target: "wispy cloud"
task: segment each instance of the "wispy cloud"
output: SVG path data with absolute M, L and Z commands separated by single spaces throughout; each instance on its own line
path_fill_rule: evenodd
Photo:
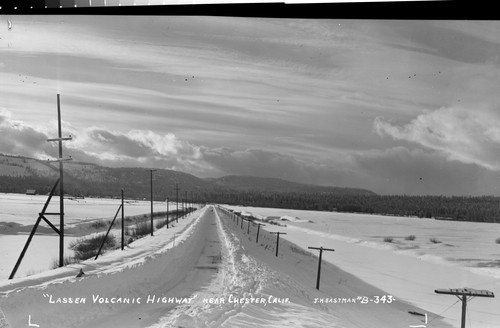
M 402 140 L 434 150 L 441 152 L 449 159 L 467 163 L 476 164 L 491 170 L 500 170 L 500 115 L 497 108 L 477 108 L 473 110 L 460 107 L 449 107 L 435 110 L 420 115 L 407 124 L 401 125 L 393 124 L 381 118 L 377 118 L 374 123 L 374 128 L 380 136 L 387 135 L 398 140 Z
M 500 97 L 497 86 L 500 75 L 498 22 L 293 20 L 216 17 L 178 17 L 16 16 L 14 29 L 0 39 L 0 86 L 1 130 L 0 151 L 24 155 L 55 156 L 54 146 L 43 140 L 54 136 L 56 111 L 55 100 L 59 92 L 62 100 L 63 133 L 72 133 L 74 140 L 65 144 L 65 151 L 76 160 L 96 162 L 102 165 L 160 167 L 182 170 L 202 176 L 241 174 L 277 177 L 310 183 L 365 187 L 381 192 L 436 193 L 468 190 L 451 178 L 462 172 L 472 179 L 466 181 L 473 193 L 478 182 L 500 169 L 499 148 L 500 128 L 495 124 Z M 412 181 L 425 173 L 412 163 L 420 163 L 435 180 L 454 187 L 412 185 Z M 438 173 L 447 168 L 450 175 Z

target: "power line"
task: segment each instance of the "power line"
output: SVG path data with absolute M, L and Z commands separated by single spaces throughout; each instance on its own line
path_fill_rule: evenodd
M 450 306 L 440 313 L 435 317 L 428 322 L 428 324 L 435 320 L 436 319 L 442 316 L 442 314 L 449 310 L 452 307 L 457 304 L 460 300 L 458 300 Z

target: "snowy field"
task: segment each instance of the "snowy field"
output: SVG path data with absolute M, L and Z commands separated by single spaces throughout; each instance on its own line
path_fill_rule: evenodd
M 65 228 L 71 227 L 76 224 L 98 220 L 111 220 L 114 216 L 121 203 L 120 199 L 83 198 L 85 199 L 65 199 Z M 48 196 L 38 195 L 31 196 L 29 195 L 0 193 L 0 224 L 12 222 L 27 226 L 31 226 L 36 222 L 37 216 L 42 209 Z M 58 259 L 59 237 L 54 234 L 43 234 L 38 232 L 34 237 L 30 246 L 15 276 L 23 276 L 47 270 L 52 266 L 53 261 Z M 0 234 L 0 281 L 8 278 L 24 245 L 28 238 L 29 232 L 23 232 L 17 231 L 16 234 Z M 130 216 L 150 213 L 150 201 L 125 200 L 125 215 Z M 59 212 L 59 197 L 54 197 L 51 202 L 46 212 Z M 154 211 L 167 211 L 166 202 L 154 202 Z M 78 238 L 70 235 L 65 235 L 65 245 L 68 246 L 71 241 Z M 59 216 L 51 216 L 52 221 L 57 227 L 59 222 Z M 175 209 L 175 203 L 169 203 L 169 211 Z M 72 251 L 67 248 L 64 255 L 71 255 Z M 41 222 L 40 227 L 49 227 L 45 222 Z
M 34 224 L 47 199 L 46 195 L 30 195 L 6 193 L 0 193 L 0 222 L 14 222 L 26 225 L 30 225 Z M 73 199 L 65 199 L 65 224 L 73 224 L 98 219 L 112 219 L 121 203 L 121 199 L 91 198 L 86 198 L 80 199 L 77 198 Z M 125 215 L 137 215 L 146 213 L 150 213 L 150 201 L 138 201 L 125 199 Z M 59 212 L 59 197 L 53 197 L 49 206 L 46 212 Z M 166 211 L 166 203 L 162 202 L 154 202 L 154 211 Z
M 265 225 L 264 230 L 286 232 L 282 237 L 304 248 L 308 246 L 334 248 L 336 252 L 324 252 L 323 258 L 369 283 L 427 310 L 438 314 L 442 312 L 449 322 L 455 326 L 459 326 L 461 309 L 460 302 L 448 309 L 457 300 L 454 296 L 436 295 L 433 290 L 441 288 L 461 288 L 466 287 L 489 290 L 495 292 L 496 298 L 476 298 L 468 303 L 469 319 L 479 327 L 500 327 L 500 245 L 494 242 L 500 235 L 500 225 L 488 223 L 458 222 L 414 218 L 373 215 L 264 208 L 226 206 L 226 207 L 264 220 L 271 219 L 288 226 Z M 392 243 L 384 242 L 385 237 L 393 237 Z M 406 240 L 409 235 L 415 235 L 415 240 Z
M 0 307 L 5 316 L 3 328 L 25 326 L 29 323 L 51 328 L 66 327 L 143 327 L 147 328 L 188 327 L 232 328 L 269 327 L 277 328 L 302 327 L 362 328 L 371 327 L 399 328 L 422 324 L 422 317 L 411 314 L 423 310 L 391 295 L 326 262 L 323 265 L 320 291 L 314 288 L 317 258 L 285 240 L 280 244 L 279 255 L 275 257 L 274 237 L 263 231 L 258 244 L 255 240 L 255 225 L 250 232 L 234 222 L 229 214 L 210 205 L 191 214 L 172 229 L 162 229 L 153 236 L 148 236 L 133 243 L 126 250 L 109 252 L 95 261 L 91 260 L 27 277 L 0 283 Z M 447 328 L 452 327 L 434 315 L 431 327 Z M 373 300 L 377 295 L 387 301 L 377 303 L 363 300 L 365 298 Z M 74 277 L 81 267 L 86 272 L 82 278 Z
M 92 259 L 65 267 L 8 280 L 0 280 L 0 307 L 11 327 L 26 326 L 30 318 L 41 327 L 143 327 L 152 328 L 175 327 L 319 327 L 350 328 L 383 327 L 395 328 L 417 326 L 448 328 L 460 326 L 460 304 L 455 297 L 435 294 L 434 289 L 467 287 L 494 291 L 496 298 L 476 298 L 468 303 L 468 321 L 472 327 L 494 328 L 500 326 L 500 280 L 497 267 L 481 267 L 488 260 L 498 259 L 500 246 L 494 243 L 498 230 L 497 225 L 324 212 L 224 206 L 265 220 L 271 217 L 287 227 L 265 224 L 256 243 L 256 225 L 236 224 L 223 210 L 210 206 L 194 212 L 172 229 L 162 229 L 129 245 L 126 249 L 108 252 L 96 261 Z M 333 248 L 336 252 L 324 252 L 320 291 L 315 290 L 318 252 L 306 250 L 308 246 Z M 269 233 L 279 231 L 287 234 L 280 237 L 279 257 L 275 256 L 276 236 Z M 81 267 L 87 273 L 83 278 L 74 278 Z M 63 302 L 83 297 L 85 304 Z M 386 236 L 394 237 L 392 243 L 383 242 Z M 384 297 L 384 302 L 374 303 L 375 297 Z M 406 240 L 407 235 L 415 235 L 415 240 Z M 432 243 L 429 238 L 437 238 L 441 243 Z M 124 304 L 125 300 L 143 303 Z M 427 319 L 414 313 L 427 314 Z M 363 297 L 371 301 L 362 304 Z

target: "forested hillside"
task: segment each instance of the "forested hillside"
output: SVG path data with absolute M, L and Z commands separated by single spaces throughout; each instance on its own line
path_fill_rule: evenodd
M 179 189 L 179 198 L 221 194 L 231 193 L 238 194 L 246 192 L 258 193 L 263 192 L 289 192 L 312 193 L 325 192 L 331 194 L 359 194 L 374 195 L 372 191 L 362 189 L 331 187 L 301 184 L 280 179 L 243 176 L 231 176 L 219 178 L 202 179 L 187 173 L 164 169 L 154 169 L 153 174 L 153 193 L 156 200 L 177 197 L 176 184 Z M 73 196 L 117 197 L 120 193 L 120 189 L 124 189 L 127 197 L 139 199 L 150 198 L 151 192 L 151 170 L 146 168 L 113 168 L 100 166 L 90 163 L 84 163 L 71 161 L 64 163 L 64 192 Z M 35 189 L 38 194 L 47 194 L 57 180 L 59 173 L 58 164 L 25 157 L 0 155 L 0 192 L 24 193 L 29 189 Z

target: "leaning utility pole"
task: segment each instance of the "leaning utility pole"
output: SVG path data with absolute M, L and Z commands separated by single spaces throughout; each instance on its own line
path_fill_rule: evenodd
M 121 200 L 121 204 L 118 209 L 113 219 L 110 224 L 106 233 L 102 241 L 99 249 L 95 257 L 96 261 L 101 252 L 109 234 L 111 229 L 112 228 L 117 217 L 120 211 L 121 211 L 122 218 L 121 225 L 121 250 L 124 250 L 124 205 L 123 192 L 123 188 L 121 191 L 121 195 L 122 199 Z
M 466 315 L 467 301 L 468 301 L 467 297 L 470 296 L 470 299 L 477 297 L 487 297 L 494 298 L 494 293 L 490 291 L 486 290 L 479 290 L 468 288 L 458 289 L 439 289 L 435 290 L 435 293 L 442 294 L 455 295 L 458 299 L 462 301 L 462 309 L 461 324 L 461 328 L 465 328 Z

